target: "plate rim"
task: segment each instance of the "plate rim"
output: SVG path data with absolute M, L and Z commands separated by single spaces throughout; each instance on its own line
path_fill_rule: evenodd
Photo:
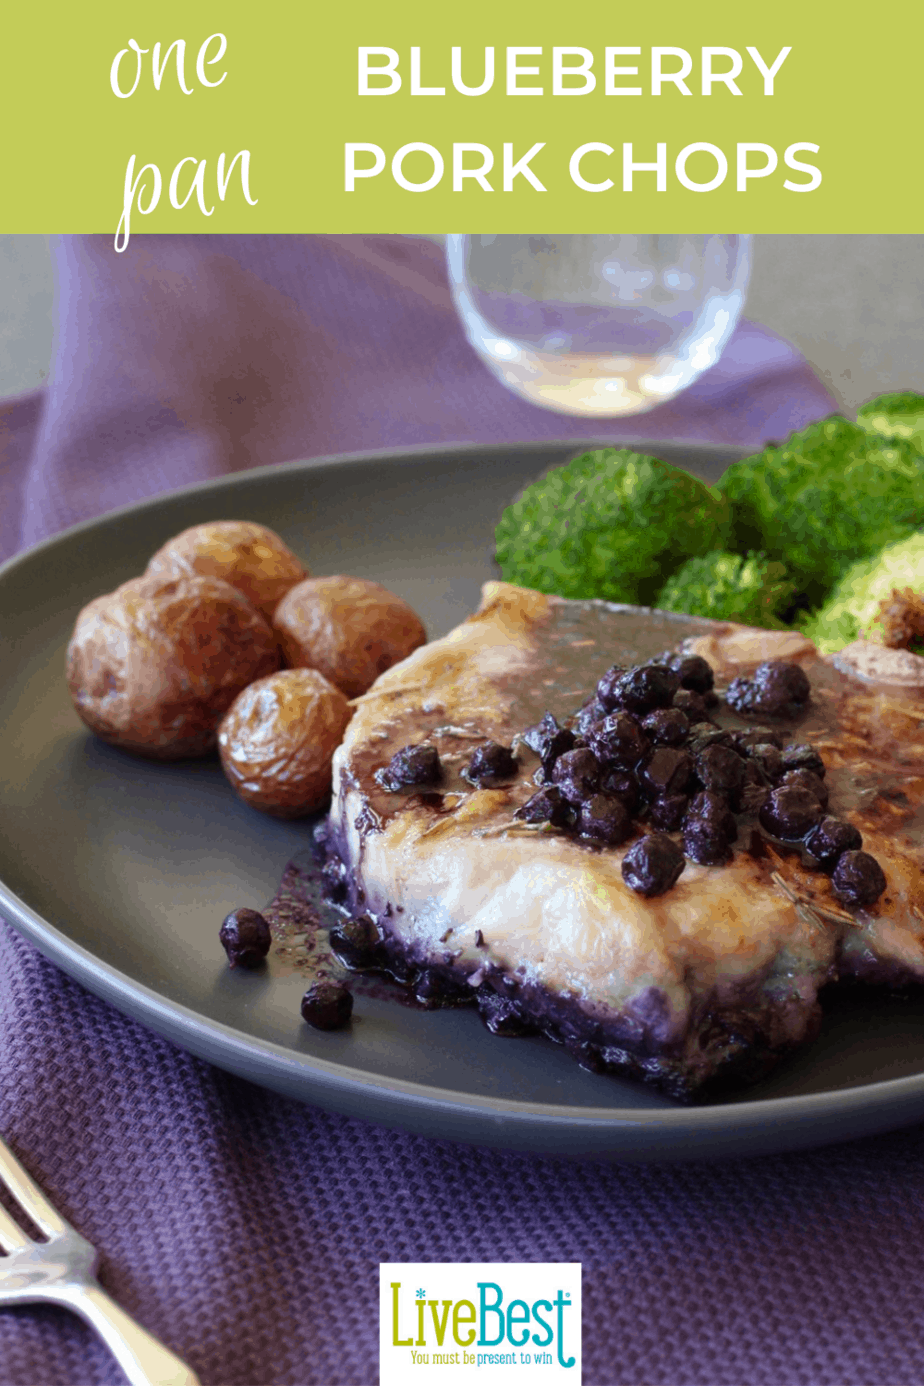
M 736 445 L 712 443 L 696 439 L 651 440 L 640 437 L 621 440 L 598 438 L 578 440 L 564 438 L 515 443 L 501 441 L 496 444 L 459 442 L 421 443 L 294 459 L 247 468 L 220 476 L 193 482 L 127 503 L 76 522 L 11 555 L 0 564 L 0 580 L 21 564 L 33 559 L 57 544 L 100 526 L 156 507 L 163 502 L 196 497 L 210 492 L 243 485 L 258 477 L 270 478 L 292 472 L 332 466 L 345 467 L 384 462 L 399 464 L 434 454 L 484 456 L 497 452 L 553 455 L 563 450 L 573 450 L 576 455 L 601 448 L 646 448 L 652 450 L 663 447 L 674 449 L 687 448 L 727 456 L 730 462 L 750 454 L 749 450 Z

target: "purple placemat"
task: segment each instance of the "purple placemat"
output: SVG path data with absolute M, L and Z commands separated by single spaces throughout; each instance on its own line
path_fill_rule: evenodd
M 463 1148 L 381 1130 L 292 1103 L 213 1069 L 145 1031 L 59 973 L 8 927 L 0 923 L 0 1129 L 62 1210 L 101 1249 L 104 1282 L 129 1311 L 189 1360 L 207 1386 L 370 1386 L 377 1380 L 377 1268 L 379 1260 L 578 1260 L 584 1267 L 584 1381 L 602 1386 L 911 1386 L 923 1379 L 922 1129 L 807 1154 L 676 1168 L 602 1167 Z M 0 536 L 6 555 L 79 519 L 189 481 L 302 456 L 406 444 L 643 435 L 755 445 L 829 412 L 833 402 L 794 349 L 757 326 L 742 324 L 720 365 L 675 402 L 612 430 L 543 412 L 506 394 L 469 351 L 453 316 L 439 251 L 427 242 L 386 238 L 134 238 L 128 254 L 115 258 L 107 239 L 77 239 L 57 244 L 57 326 L 53 366 L 45 390 L 0 406 Z M 70 1386 L 121 1382 L 118 1370 L 82 1324 L 59 1310 L 0 1310 L 0 1381 L 5 1386 Z

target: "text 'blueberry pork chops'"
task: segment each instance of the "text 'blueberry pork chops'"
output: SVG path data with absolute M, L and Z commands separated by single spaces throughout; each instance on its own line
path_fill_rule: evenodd
M 798 633 L 758 630 L 640 608 L 559 599 L 501 583 L 488 583 L 478 613 L 383 675 L 362 699 L 335 758 L 328 869 L 375 962 L 450 998 L 474 995 L 491 1029 L 536 1027 L 567 1046 L 586 1067 L 640 1076 L 678 1097 L 702 1096 L 757 1078 L 818 1030 L 818 988 L 843 976 L 901 984 L 924 981 L 924 677 L 924 661 L 894 673 L 866 649 L 864 667 L 845 650 L 837 668 Z

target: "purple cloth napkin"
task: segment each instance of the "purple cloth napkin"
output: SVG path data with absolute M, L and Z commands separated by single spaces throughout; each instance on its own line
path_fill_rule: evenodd
M 460 1147 L 378 1129 L 289 1102 L 192 1059 L 88 994 L 0 922 L 0 1129 L 60 1208 L 101 1249 L 105 1283 L 125 1307 L 189 1361 L 207 1386 L 371 1386 L 377 1379 L 377 1265 L 380 1260 L 577 1260 L 584 1266 L 584 1381 L 602 1386 L 909 1386 L 924 1379 L 921 1210 L 924 1199 L 924 1133 L 919 1129 L 801 1155 L 672 1168 L 584 1165 Z M 101 237 L 57 244 L 56 355 L 46 390 L 0 406 L 0 538 L 8 554 L 84 517 L 182 483 L 286 459 L 388 445 L 634 435 L 757 444 L 830 411 L 833 402 L 793 349 L 756 325 L 742 324 L 721 363 L 686 394 L 643 418 L 607 429 L 540 411 L 506 394 L 469 350 L 453 315 L 438 250 L 426 242 L 388 238 L 135 238 L 122 258 Z M 119 1371 L 86 1329 L 61 1310 L 0 1310 L 0 1381 L 5 1386 L 83 1386 L 121 1382 Z

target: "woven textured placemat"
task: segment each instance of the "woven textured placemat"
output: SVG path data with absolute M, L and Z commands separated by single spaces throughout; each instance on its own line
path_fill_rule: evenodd
M 372 1386 L 377 1380 L 378 1261 L 580 1261 L 583 1266 L 584 1382 L 589 1386 L 910 1386 L 924 1380 L 924 1312 L 919 1289 L 924 1271 L 924 1129 L 811 1152 L 711 1165 L 640 1167 L 571 1163 L 454 1145 L 385 1130 L 302 1106 L 213 1069 L 148 1032 L 69 980 L 5 925 L 0 933 L 0 1119 L 14 1148 L 54 1201 L 103 1254 L 103 1282 L 123 1305 L 190 1362 L 209 1386 Z M 9 1386 L 117 1386 L 121 1374 L 87 1330 L 61 1310 L 0 1311 L 0 1380 Z

